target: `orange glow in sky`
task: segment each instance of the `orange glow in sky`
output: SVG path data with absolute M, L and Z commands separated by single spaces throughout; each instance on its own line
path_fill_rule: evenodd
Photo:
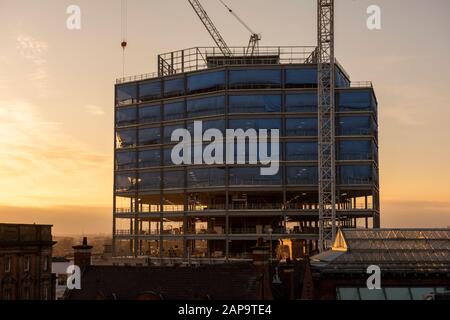
M 39 1 L 27 0 L 1 0 L 0 5 L 0 36 L 2 43 L 0 56 L 0 222 L 53 223 L 55 234 L 110 233 L 112 217 L 113 137 L 113 96 L 115 79 L 122 74 L 120 0 Z M 380 159 L 382 227 L 450 227 L 450 126 L 448 122 L 450 118 L 450 43 L 441 39 L 448 39 L 450 2 L 446 0 L 377 0 L 382 12 L 382 30 L 371 31 L 366 28 L 366 9 L 373 1 L 336 1 L 336 56 L 354 80 L 373 80 L 379 104 Z M 125 67 L 127 75 L 155 72 L 157 53 L 197 46 L 212 46 L 212 41 L 186 0 L 152 1 L 130 0 L 128 10 L 128 44 Z M 263 35 L 262 45 L 316 45 L 315 0 L 244 0 L 227 1 L 251 27 Z M 218 1 L 203 1 L 212 18 L 230 45 L 246 45 L 249 35 Z M 82 11 L 82 28 L 71 31 L 66 28 L 66 8 L 73 3 L 79 5 Z

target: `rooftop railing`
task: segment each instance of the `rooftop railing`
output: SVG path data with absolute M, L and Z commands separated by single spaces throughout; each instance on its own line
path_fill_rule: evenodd
M 196 47 L 165 53 L 158 55 L 158 71 L 156 72 L 117 78 L 116 84 L 145 80 L 159 77 L 179 74 L 187 72 L 197 71 L 221 66 L 254 65 L 298 64 L 316 64 L 315 46 L 262 46 L 251 56 L 246 55 L 247 47 L 231 47 L 232 56 L 224 56 L 222 52 L 216 47 Z M 351 82 L 350 88 L 374 87 L 370 81 Z M 348 73 L 336 59 L 336 65 L 344 74 L 349 79 Z
M 172 75 L 226 65 L 252 65 L 297 64 L 310 63 L 312 54 L 316 48 L 312 46 L 263 46 L 258 49 L 253 56 L 246 55 L 247 47 L 231 47 L 232 56 L 224 56 L 222 52 L 216 47 L 197 47 L 175 51 L 158 55 L 158 72 L 119 78 L 116 81 L 117 84 L 154 78 L 163 76 Z

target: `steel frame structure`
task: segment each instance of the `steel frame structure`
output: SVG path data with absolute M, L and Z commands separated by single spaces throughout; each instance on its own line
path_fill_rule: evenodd
M 336 194 L 335 137 L 335 68 L 334 45 L 334 0 L 318 0 L 318 48 L 317 52 L 318 74 L 318 110 L 319 152 L 319 250 L 322 251 L 331 245 L 336 235 Z

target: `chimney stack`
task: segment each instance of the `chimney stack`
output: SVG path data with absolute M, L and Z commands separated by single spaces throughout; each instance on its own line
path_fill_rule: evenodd
M 269 264 L 269 247 L 265 246 L 262 238 L 258 238 L 257 243 L 257 244 L 253 249 L 253 265 L 257 267 L 263 269 Z
M 74 252 L 74 264 L 81 268 L 82 269 L 91 265 L 91 253 L 93 246 L 88 245 L 87 238 L 88 237 L 84 237 L 82 245 L 73 246 Z
M 269 253 L 270 251 L 268 246 L 264 245 L 264 242 L 262 238 L 258 238 L 257 244 L 253 249 L 253 263 L 255 270 L 258 275 L 259 281 L 258 285 L 259 299 L 264 300 L 268 299 L 269 300 L 273 299 L 271 285 L 270 273 L 269 268 Z

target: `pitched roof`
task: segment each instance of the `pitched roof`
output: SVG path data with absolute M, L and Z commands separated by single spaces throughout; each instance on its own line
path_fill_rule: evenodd
M 81 278 L 81 290 L 73 290 L 68 292 L 67 299 L 74 300 L 95 300 L 99 295 L 108 299 L 133 300 L 143 293 L 151 292 L 167 300 L 185 300 L 200 299 L 231 300 L 236 299 L 245 300 L 257 298 L 259 275 L 251 264 L 225 264 L 223 265 L 208 265 L 196 267 L 147 267 L 125 266 L 90 266 L 85 269 Z
M 311 265 L 320 269 L 324 272 L 359 272 L 373 264 L 379 266 L 383 271 L 398 272 L 435 272 L 450 273 L 450 229 L 344 229 L 339 231 L 331 250 L 319 254 L 311 258 Z

